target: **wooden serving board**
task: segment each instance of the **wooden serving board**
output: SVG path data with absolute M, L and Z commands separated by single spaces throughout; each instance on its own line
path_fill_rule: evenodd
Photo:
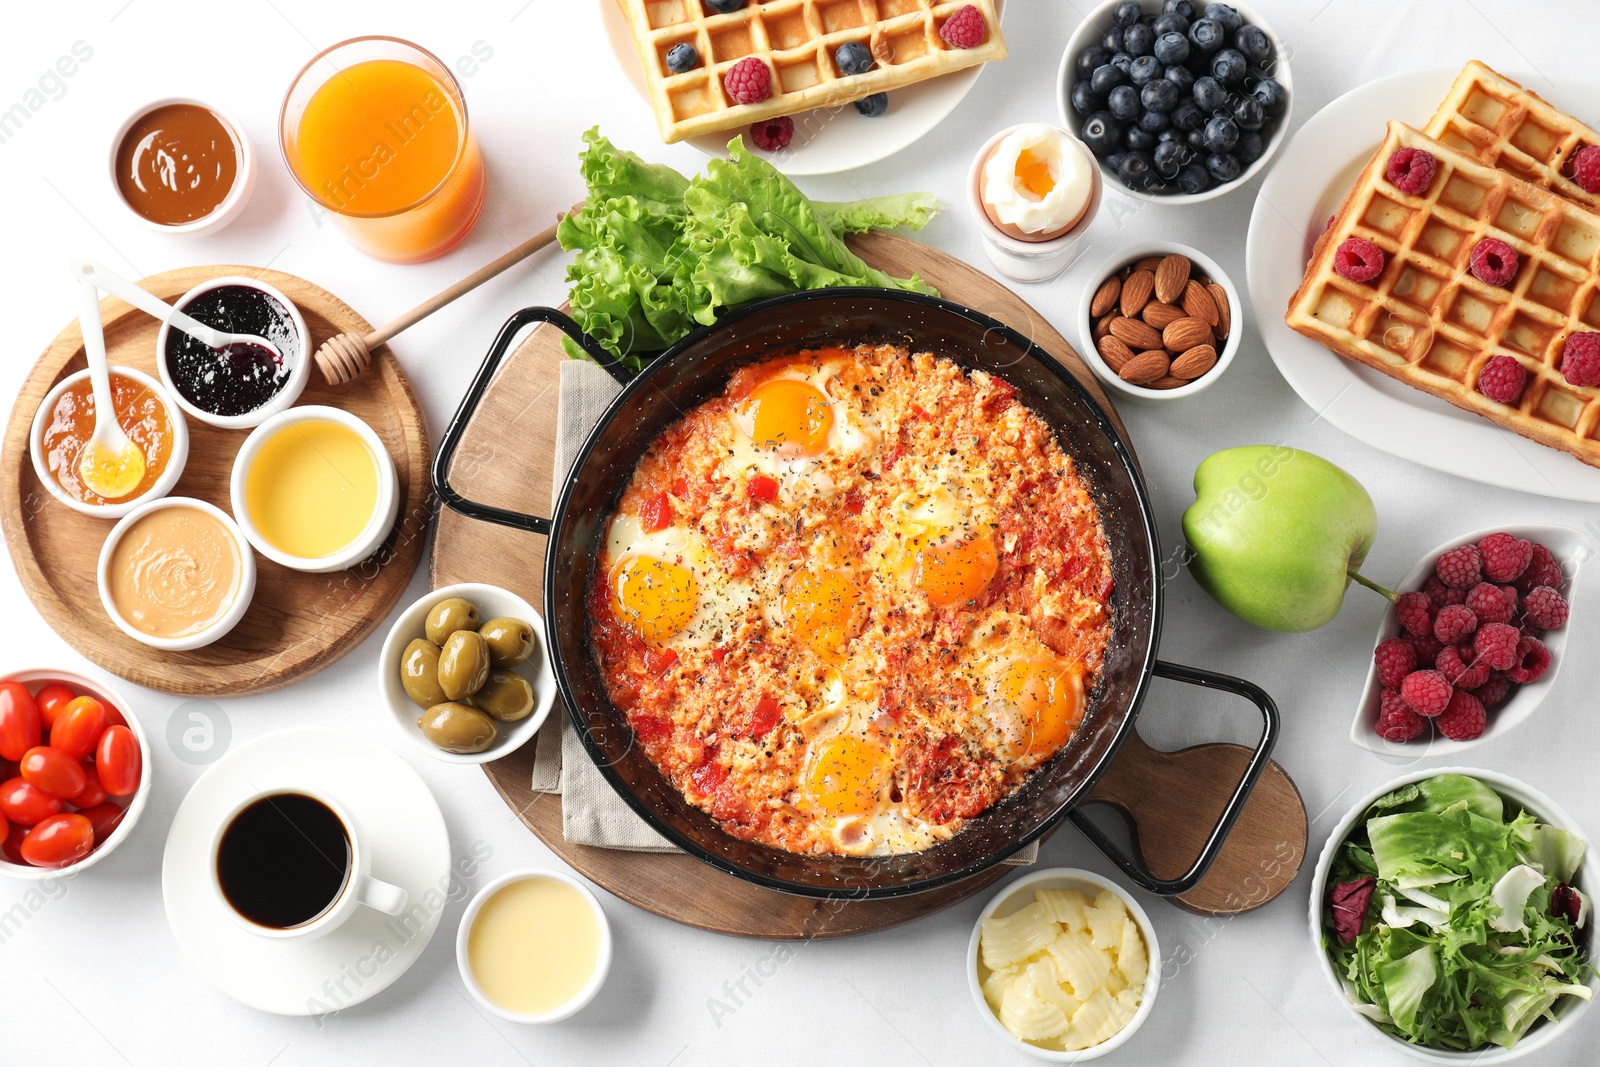
M 422 413 L 408 381 L 388 347 L 378 349 L 366 374 L 335 390 L 313 373 L 298 403 L 338 406 L 364 419 L 384 441 L 397 470 L 400 498 L 396 527 L 376 554 L 361 564 L 335 574 L 309 574 L 291 570 L 257 555 L 257 585 L 249 611 L 232 631 L 214 644 L 188 652 L 161 652 L 127 637 L 108 618 L 97 594 L 97 556 L 115 521 L 82 515 L 61 504 L 39 483 L 30 459 L 29 434 L 37 406 L 58 380 L 86 366 L 81 331 L 76 321 L 55 338 L 31 370 L 13 408 L 4 439 L 6 465 L 0 481 L 0 525 L 21 584 L 47 622 L 75 649 L 108 671 L 141 685 L 182 695 L 243 695 L 276 689 L 323 668 L 354 648 L 385 618 L 403 592 L 420 559 L 433 504 L 429 468 L 431 453 Z M 143 279 L 139 285 L 170 302 L 204 281 L 229 274 L 257 278 L 277 288 L 297 305 L 309 329 L 311 352 L 334 333 L 371 331 L 370 324 L 330 293 L 296 276 L 261 268 L 219 265 L 179 269 Z M 248 431 L 219 429 L 189 418 L 190 449 L 186 467 L 171 495 L 202 498 L 230 513 L 229 480 L 233 460 Z M 156 376 L 157 321 L 120 300 L 107 297 L 100 303 L 109 361 Z
M 595 883 L 636 906 L 686 925 L 735 936 L 791 940 L 833 938 L 881 930 L 934 913 L 984 890 L 1018 868 L 1000 865 L 955 885 L 910 897 L 863 901 L 819 900 L 767 890 L 682 854 L 631 852 L 570 844 L 562 834 L 561 796 L 531 790 L 535 745 L 483 766 L 498 792 L 528 828 L 559 857 Z M 469 498 L 542 516 L 550 514 L 559 365 L 565 357 L 557 330 L 540 326 L 509 356 L 487 391 L 454 459 L 450 484 Z M 850 238 L 852 248 L 873 266 L 899 276 L 918 274 L 942 295 L 1003 321 L 1056 356 L 1127 435 L 1109 398 L 1072 346 L 1043 316 L 990 276 L 940 251 L 894 235 L 875 233 Z M 542 603 L 545 538 L 441 510 L 431 560 L 432 586 L 483 580 L 507 587 L 536 605 Z M 1174 798 L 1203 793 L 1220 810 L 1250 753 L 1238 745 L 1208 745 L 1175 754 L 1158 753 L 1132 737 L 1117 760 L 1118 781 Z M 1087 802 L 1105 802 L 1140 819 L 1136 839 L 1142 856 L 1158 875 L 1169 877 L 1188 868 L 1211 825 L 1173 826 L 1170 812 L 1183 810 L 1181 802 L 1157 811 L 1116 790 L 1102 796 L 1099 787 Z M 1202 911 L 1221 913 L 1259 906 L 1278 894 L 1298 868 L 1298 860 L 1264 893 L 1239 888 L 1251 873 L 1261 880 L 1259 841 L 1236 830 L 1211 872 L 1195 889 Z M 1292 810 L 1300 810 L 1299 854 L 1305 850 L 1304 812 L 1293 784 L 1276 764 L 1269 765 L 1237 827 L 1293 825 Z M 1163 778 L 1178 772 L 1192 780 L 1167 789 Z M 1156 759 L 1197 754 L 1176 764 Z

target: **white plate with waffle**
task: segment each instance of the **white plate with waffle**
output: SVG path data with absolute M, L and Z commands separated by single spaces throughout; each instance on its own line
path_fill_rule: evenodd
M 886 114 L 872 118 L 859 114 L 851 103 L 830 107 L 821 107 L 796 114 L 794 138 L 788 147 L 768 156 L 785 173 L 791 176 L 832 174 L 868 165 L 898 152 L 936 129 L 971 90 L 987 61 L 910 85 L 889 90 L 889 108 Z M 607 39 L 628 79 L 642 98 L 651 99 L 633 33 L 616 0 L 598 0 Z M 745 125 L 734 129 L 688 137 L 685 141 L 711 156 L 722 157 L 732 136 L 747 133 Z M 1004 0 L 991 0 L 997 20 L 1003 17 Z
M 1433 468 L 1487 484 L 1563 499 L 1600 503 L 1600 471 L 1564 452 L 1535 442 L 1371 368 L 1339 356 L 1287 326 L 1283 314 L 1299 285 L 1314 243 L 1385 136 L 1386 125 L 1394 119 L 1423 129 L 1452 88 L 1458 69 L 1402 73 L 1363 86 L 1334 101 L 1306 123 L 1284 147 L 1256 200 L 1247 242 L 1248 283 L 1260 333 L 1281 374 L 1318 416 L 1373 447 Z M 1522 77 L 1523 83 L 1558 106 L 1573 108 L 1593 92 L 1580 84 Z

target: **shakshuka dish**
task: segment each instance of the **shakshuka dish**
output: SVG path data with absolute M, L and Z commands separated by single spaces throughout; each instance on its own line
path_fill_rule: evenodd
M 624 713 L 646 753 L 678 790 L 734 836 L 798 853 L 887 854 L 926 850 L 999 801 L 1066 744 L 1080 721 L 1110 637 L 1111 561 L 1095 501 L 1046 425 L 1002 379 L 898 346 L 815 349 L 758 362 L 736 371 L 723 393 L 687 413 L 654 441 L 637 466 L 608 526 L 587 598 L 593 646 L 613 704 Z

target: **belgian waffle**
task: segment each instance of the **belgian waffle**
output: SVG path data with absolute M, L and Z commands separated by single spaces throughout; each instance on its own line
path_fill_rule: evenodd
M 762 0 L 727 14 L 715 14 L 699 0 L 617 0 L 631 26 L 663 139 L 668 143 L 820 107 L 841 106 L 868 95 L 905 86 L 1007 55 L 993 0 Z M 773 75 L 771 97 L 757 104 L 737 105 L 727 96 L 723 80 L 730 66 L 748 55 L 765 60 Z M 971 2 L 987 22 L 987 34 L 980 45 L 967 49 L 952 48 L 938 34 L 945 20 Z M 843 75 L 834 60 L 837 47 L 851 41 L 868 45 L 877 66 L 860 75 Z M 700 62 L 688 72 L 672 74 L 665 63 L 668 51 L 680 42 L 694 46 Z
M 1424 128 L 1425 134 L 1483 163 L 1509 172 L 1520 178 L 1600 212 L 1600 196 L 1586 191 L 1569 177 L 1571 156 L 1584 145 L 1600 145 L 1600 133 L 1553 107 L 1535 93 L 1477 61 L 1467 62 L 1445 99 Z
M 1600 249 L 1600 217 L 1564 198 L 1469 157 L 1401 123 L 1390 122 L 1384 141 L 1361 173 L 1325 233 L 1317 241 L 1302 284 L 1291 299 L 1285 320 L 1292 328 L 1338 353 L 1590 464 L 1600 466 L 1600 389 L 1570 386 L 1557 369 L 1565 338 L 1575 331 L 1600 331 L 1600 300 L 1597 296 L 1596 257 Z M 1419 148 L 1435 155 L 1439 170 L 1423 195 L 1404 194 L 1385 179 L 1388 156 L 1401 147 Z M 1471 250 L 1484 237 L 1497 237 L 1518 251 L 1518 275 L 1504 288 L 1483 284 L 1467 268 Z M 1527 384 L 1515 406 L 1494 402 L 1476 390 L 1478 373 L 1493 356 L 1512 355 L 1528 372 Z M 1386 254 L 1383 272 L 1367 284 L 1346 280 L 1333 268 L 1336 249 L 1351 236 L 1374 242 Z

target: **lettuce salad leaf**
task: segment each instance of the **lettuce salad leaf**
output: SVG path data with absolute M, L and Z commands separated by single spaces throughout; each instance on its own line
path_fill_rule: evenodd
M 843 244 L 845 234 L 903 226 L 919 230 L 940 208 L 932 194 L 916 193 L 846 202 L 812 202 L 768 162 L 746 151 L 739 137 L 728 143 L 729 159 L 709 162 L 705 173 L 692 178 L 619 149 L 593 129 L 586 133 L 581 169 L 588 191 L 583 209 L 562 220 L 556 236 L 564 249 L 577 253 L 567 272 L 573 316 L 594 340 L 634 371 L 649 357 L 717 318 L 723 311 L 757 300 L 808 289 L 869 285 L 938 295 L 918 278 L 900 279 L 869 267 Z M 569 354 L 583 354 L 569 343 Z
M 1493 1045 L 1511 1047 L 1565 995 L 1590 999 L 1587 906 L 1578 909 L 1570 882 L 1587 848 L 1581 839 L 1509 805 L 1487 785 L 1467 776 L 1444 774 L 1402 788 L 1375 801 L 1337 857 L 1329 876 L 1330 905 L 1345 906 L 1375 879 L 1360 927 L 1352 926 L 1349 914 L 1326 910 L 1323 944 L 1357 1009 L 1394 1035 L 1428 1048 L 1466 1051 Z

